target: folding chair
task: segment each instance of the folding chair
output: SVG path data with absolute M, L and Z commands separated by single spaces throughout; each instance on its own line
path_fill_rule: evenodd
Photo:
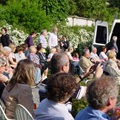
M 27 109 L 22 105 L 21 104 L 17 104 L 15 111 L 15 120 L 34 120 L 34 119 Z

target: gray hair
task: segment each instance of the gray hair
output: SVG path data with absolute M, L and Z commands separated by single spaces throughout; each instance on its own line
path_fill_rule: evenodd
M 84 55 L 82 56 L 87 55 L 85 54 L 91 51 L 87 48 L 83 49 L 83 51 L 82 55 Z
M 45 29 L 41 31 L 41 34 L 44 34 L 42 33 L 47 32 L 47 30 Z
M 112 37 L 113 41 L 117 41 L 117 36 L 114 36 Z
M 92 52 L 94 49 L 98 49 L 96 47 L 92 47 Z
M 104 109 L 108 102 L 109 98 L 116 98 L 118 96 L 118 92 L 119 88 L 116 81 L 111 77 L 105 76 L 103 76 L 97 80 L 95 80 L 89 85 L 87 89 L 86 96 L 89 106 L 90 106 L 95 109 Z
M 51 61 L 51 67 L 53 74 L 61 71 L 62 66 L 67 65 L 67 64 L 69 61 L 69 60 L 66 54 L 64 53 L 55 53 L 52 58 Z

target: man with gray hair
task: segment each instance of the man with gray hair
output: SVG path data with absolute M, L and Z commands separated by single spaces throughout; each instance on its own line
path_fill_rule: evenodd
M 101 61 L 98 55 L 97 54 L 97 48 L 95 47 L 93 47 L 91 52 L 90 55 L 90 60 L 95 63 L 97 62 L 101 62 Z
M 54 26 L 53 31 L 54 32 L 50 33 L 48 41 L 48 44 L 50 48 L 54 47 L 55 48 L 58 44 L 58 40 L 57 35 L 58 29 L 59 28 L 55 27 Z
M 116 105 L 118 94 L 119 88 L 117 84 L 117 83 L 114 78 L 103 76 L 101 78 L 97 79 L 90 84 L 87 89 L 86 96 L 88 104 L 88 107 L 80 111 L 77 115 L 75 119 L 76 120 L 109 120 L 108 112 L 113 112 Z M 117 116 L 114 115 L 111 120 L 117 120 Z
M 45 38 L 47 34 L 47 30 L 43 30 L 42 29 L 41 34 L 38 39 L 38 43 L 41 43 L 43 48 L 45 49 L 47 46 L 47 42 L 46 38 Z
M 83 71 L 86 72 L 88 68 L 94 65 L 89 59 L 90 57 L 90 52 L 88 48 L 86 49 L 84 49 L 82 54 L 82 58 L 80 59 L 79 64 Z M 88 78 L 90 78 L 90 79 L 94 77 L 92 73 Z

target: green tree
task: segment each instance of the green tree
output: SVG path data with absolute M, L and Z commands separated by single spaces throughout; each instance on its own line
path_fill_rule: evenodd
M 53 21 L 53 22 L 57 23 L 59 21 L 65 21 L 69 14 L 73 14 L 74 13 L 76 9 L 76 5 L 74 1 L 70 0 L 43 0 L 43 7 L 42 5 L 43 10 L 47 11 L 46 12 L 46 15 L 49 15 L 50 17 Z
M 113 9 L 109 8 L 109 6 L 105 3 L 108 1 L 104 0 L 74 0 L 76 1 L 77 9 L 76 13 L 79 17 L 80 16 L 91 18 L 104 20 L 108 20 L 108 21 L 112 19 L 110 18 L 115 18 L 112 16 L 114 16 L 116 9 Z
M 120 0 L 108 0 L 108 2 L 109 2 L 111 7 L 116 7 L 120 9 Z
M 35 30 L 39 31 L 44 28 L 49 29 L 51 22 L 50 18 L 49 17 L 48 15 L 47 17 L 45 11 L 41 9 L 42 2 L 39 1 L 41 0 L 20 0 L 22 1 L 16 0 L 8 0 L 8 2 L 6 2 L 6 6 L 2 6 L 2 11 L 0 13 L 1 16 L 0 19 L 5 20 L 9 23 L 12 24 L 17 24 L 23 26 L 27 29 L 28 32 Z

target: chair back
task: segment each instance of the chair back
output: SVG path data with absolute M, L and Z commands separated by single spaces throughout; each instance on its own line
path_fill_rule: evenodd
M 0 104 L 3 110 L 5 111 L 6 108 L 4 103 L 0 98 Z
M 9 120 L 6 115 L 1 105 L 0 106 L 0 120 Z
M 15 111 L 15 120 L 34 120 L 34 119 L 27 109 L 22 105 L 21 104 L 17 104 Z

